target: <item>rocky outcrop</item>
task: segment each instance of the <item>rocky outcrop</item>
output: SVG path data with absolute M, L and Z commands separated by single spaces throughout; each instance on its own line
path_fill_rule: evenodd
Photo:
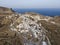
M 59 38 L 58 37 L 60 37 L 59 34 L 60 34 L 60 31 L 59 30 L 60 30 L 60 28 L 59 28 L 60 26 L 55 21 L 53 21 L 54 20 L 54 17 L 49 17 L 49 16 L 42 16 L 42 15 L 36 14 L 34 13 L 32 14 L 32 13 L 19 14 L 19 16 L 17 15 L 18 18 L 15 17 L 13 15 L 14 19 L 16 19 L 16 20 L 13 20 L 13 23 L 11 24 L 11 30 L 16 31 L 17 33 L 21 33 L 21 35 L 23 35 L 23 37 L 25 36 L 25 38 L 22 38 L 26 41 L 25 43 L 29 45 L 29 44 L 32 44 L 32 45 L 35 44 L 35 45 L 38 45 L 42 43 L 39 43 L 40 39 L 43 38 L 43 36 L 44 34 L 46 34 L 47 38 L 50 41 L 47 41 L 47 43 L 50 43 L 48 45 L 52 44 L 51 45 L 59 45 L 60 43 L 59 43 L 59 40 L 58 40 Z M 47 31 L 44 33 L 44 31 Z M 36 32 L 36 30 L 38 31 Z M 37 37 L 36 39 L 35 37 Z M 36 40 L 37 42 L 35 42 Z M 31 26 L 33 26 L 31 27 Z M 36 33 L 38 33 L 36 34 Z M 56 34 L 58 34 L 56 35 Z M 25 39 L 25 38 L 27 38 Z M 32 41 L 30 42 L 30 41 Z M 42 32 L 41 32 L 42 31 Z M 38 34 L 39 33 L 39 34 Z M 28 34 L 28 35 L 27 34 Z M 42 34 L 43 34 L 43 35 Z M 57 36 L 58 35 L 58 36 Z M 49 38 L 49 39 L 48 38 Z M 42 40 L 43 40 L 43 39 Z M 38 40 L 38 41 L 37 40 Z M 46 40 L 45 40 L 46 41 Z M 56 43 L 55 43 L 56 42 Z

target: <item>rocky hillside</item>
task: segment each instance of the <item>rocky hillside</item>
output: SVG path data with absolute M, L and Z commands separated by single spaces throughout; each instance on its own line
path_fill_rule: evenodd
M 11 8 L 1 7 L 0 8 L 0 15 L 10 15 L 14 13 L 12 9 Z
M 12 14 L 7 15 L 9 16 L 5 15 L 3 16 L 2 14 L 0 17 L 0 45 L 60 45 L 60 41 L 59 43 L 60 39 L 60 24 L 59 20 L 60 20 L 59 16 L 52 17 L 48 16 L 44 16 L 36 13 L 31 13 L 30 11 L 29 13 L 21 14 L 14 14 L 16 13 Z M 5 10 L 5 9 L 4 8 L 4 10 Z

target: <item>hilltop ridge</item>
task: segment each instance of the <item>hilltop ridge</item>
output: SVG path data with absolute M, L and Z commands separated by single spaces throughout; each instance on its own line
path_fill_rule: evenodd
M 42 44 L 40 45 L 45 44 L 42 42 L 45 42 L 46 45 L 59 45 L 60 44 L 59 40 L 60 42 L 60 20 L 59 22 L 60 18 L 59 16 L 52 17 L 48 16 L 46 16 L 39 14 L 31 12 L 27 12 L 23 14 L 19 13 L 21 14 L 13 12 L 11 9 L 12 8 L 8 8 L 0 7 L 1 11 L 0 12 L 0 37 L 1 41 L 0 39 L 0 45 L 38 45 Z

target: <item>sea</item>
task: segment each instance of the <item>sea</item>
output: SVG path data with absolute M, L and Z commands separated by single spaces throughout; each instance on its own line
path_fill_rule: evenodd
M 40 14 L 47 16 L 60 16 L 60 9 L 56 8 L 49 8 L 37 9 L 24 9 L 14 8 L 13 10 L 18 13 L 23 13 L 28 12 L 32 12 Z

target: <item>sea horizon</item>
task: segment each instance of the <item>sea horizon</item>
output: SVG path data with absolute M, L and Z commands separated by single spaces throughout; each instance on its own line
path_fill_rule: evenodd
M 20 8 L 13 8 L 14 11 L 18 13 L 23 13 L 28 12 L 32 12 L 40 14 L 47 16 L 60 16 L 60 8 L 37 8 L 39 9 L 33 8 L 26 8 L 28 9 Z

